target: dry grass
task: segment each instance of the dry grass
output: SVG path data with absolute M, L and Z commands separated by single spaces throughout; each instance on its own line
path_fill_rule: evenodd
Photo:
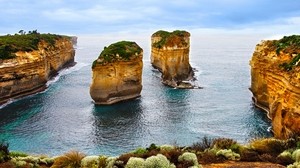
M 55 159 L 53 165 L 52 164 L 51 168 L 70 168 L 68 167 L 76 168 L 80 168 L 81 164 L 81 161 L 85 156 L 86 155 L 77 151 L 71 151 L 67 153 L 66 153 L 62 156 L 59 157 Z

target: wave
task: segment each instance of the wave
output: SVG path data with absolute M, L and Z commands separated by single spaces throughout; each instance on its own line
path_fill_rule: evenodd
M 74 72 L 79 70 L 86 66 L 90 65 L 86 63 L 77 63 L 76 65 L 68 68 L 63 69 L 58 72 L 58 75 L 57 75 L 51 79 L 46 83 L 47 88 L 51 85 L 57 82 L 61 77 Z

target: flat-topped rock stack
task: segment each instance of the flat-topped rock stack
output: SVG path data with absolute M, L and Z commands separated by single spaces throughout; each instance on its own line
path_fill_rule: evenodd
M 161 30 L 154 33 L 151 38 L 151 63 L 153 67 L 158 69 L 162 74 L 162 83 L 169 86 L 176 88 L 195 88 L 189 81 L 194 79 L 194 73 L 192 68 L 189 62 L 190 38 L 190 33 L 185 31 L 180 31 L 178 30 L 171 32 Z
M 92 83 L 90 87 L 90 94 L 92 98 L 96 104 L 111 104 L 126 100 L 135 98 L 139 97 L 142 89 L 142 85 L 143 51 L 135 42 L 121 41 L 104 48 L 97 60 L 94 61 L 92 69 L 93 72 Z

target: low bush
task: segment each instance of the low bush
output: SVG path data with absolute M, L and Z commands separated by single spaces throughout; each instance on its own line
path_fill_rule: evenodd
M 216 156 L 224 156 L 226 159 L 231 160 L 240 160 L 240 155 L 234 152 L 230 149 L 221 149 L 223 150 L 219 150 L 216 154 Z
M 269 138 L 265 139 L 259 139 L 255 140 L 250 143 L 251 148 L 256 151 L 260 154 L 262 154 L 267 153 L 272 155 L 276 155 L 276 156 L 283 152 L 286 148 L 286 144 L 285 141 L 280 140 L 273 138 Z
M 209 137 L 204 136 L 200 141 L 192 144 L 191 147 L 192 150 L 200 151 L 202 152 L 207 149 L 212 148 L 213 144 L 213 139 L 211 138 L 207 138 Z
M 241 161 L 252 162 L 260 161 L 258 152 L 255 151 L 251 149 L 245 148 L 244 149 L 240 151 L 240 155 L 241 157 L 240 159 Z
M 62 156 L 55 158 L 53 165 L 52 164 L 51 168 L 60 168 L 65 167 L 80 168 L 81 166 L 81 161 L 85 156 L 85 155 L 77 151 L 71 151 L 67 153 L 66 153 Z
M 212 144 L 214 148 L 221 149 L 231 149 L 229 148 L 233 145 L 235 145 L 238 143 L 232 139 L 226 138 L 218 138 L 213 140 L 213 144 Z
M 290 151 L 285 151 L 283 152 L 277 156 L 276 161 L 276 163 L 286 166 L 293 163 L 295 161 L 292 159 L 292 155 Z
M 216 153 L 215 152 L 210 150 L 207 150 L 202 153 L 197 155 L 198 161 L 201 164 L 206 164 L 217 163 L 221 163 L 227 160 L 226 159 L 226 158 L 222 156 L 216 156 Z

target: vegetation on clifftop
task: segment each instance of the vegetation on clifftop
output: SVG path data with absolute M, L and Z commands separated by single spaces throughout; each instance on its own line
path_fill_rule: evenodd
M 86 156 L 85 154 L 75 151 L 71 151 L 60 156 L 53 157 L 41 156 L 32 156 L 19 152 L 12 152 L 8 150 L 8 144 L 4 143 L 0 144 L 0 167 L 11 168 L 39 167 L 50 168 L 70 167 L 79 168 L 98 168 L 102 167 L 111 168 L 115 167 L 122 168 L 154 168 L 158 167 L 171 168 L 188 168 L 186 167 L 200 168 L 204 165 L 214 163 L 223 163 L 228 161 L 239 162 L 268 162 L 290 167 L 290 168 L 300 166 L 300 141 L 299 137 L 291 138 L 287 140 L 281 140 L 273 138 L 259 139 L 252 140 L 249 144 L 246 145 L 240 144 L 231 139 L 225 138 L 210 138 L 204 137 L 190 146 L 181 147 L 172 145 L 163 145 L 159 146 L 152 144 L 146 148 L 138 148 L 133 151 L 123 154 L 117 157 L 111 157 L 103 155 Z
M 37 32 L 37 30 L 30 31 L 27 33 L 20 29 L 19 34 L 11 35 L 0 36 L 0 59 L 10 59 L 15 57 L 15 53 L 19 51 L 25 51 L 29 52 L 38 49 L 38 44 L 42 41 L 43 41 L 53 46 L 55 45 L 55 41 L 63 37 L 68 37 L 54 34 L 41 34 Z
M 97 63 L 101 64 L 105 63 L 109 63 L 113 62 L 117 60 L 130 60 L 131 57 L 140 55 L 143 50 L 142 49 L 142 48 L 137 45 L 137 43 L 129 41 L 120 41 L 110 45 L 107 47 L 105 46 L 103 50 L 100 54 L 98 58 L 98 59 L 93 62 L 92 68 L 94 68 Z
M 276 53 L 279 54 L 282 52 L 285 53 L 290 53 L 293 57 L 291 61 L 289 62 L 284 63 L 280 64 L 280 68 L 281 66 L 284 70 L 288 71 L 292 70 L 294 66 L 297 66 L 300 59 L 300 35 L 293 35 L 291 36 L 284 36 L 282 39 L 274 41 L 274 45 L 276 48 Z
M 190 33 L 186 31 L 176 30 L 172 32 L 168 32 L 163 30 L 160 30 L 156 32 L 151 36 L 154 37 L 161 37 L 161 40 L 152 44 L 152 46 L 158 48 L 162 48 L 164 46 L 169 46 L 173 47 L 175 45 L 179 46 L 183 46 L 187 45 L 187 43 L 184 39 L 184 37 L 190 37 Z

